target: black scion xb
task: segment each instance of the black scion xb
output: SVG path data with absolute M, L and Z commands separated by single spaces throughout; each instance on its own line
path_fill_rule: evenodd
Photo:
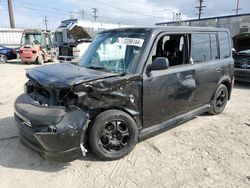
M 154 135 L 161 133 L 198 115 L 207 112 L 218 114 L 223 111 L 230 97 L 233 81 L 234 64 L 231 53 L 230 37 L 228 30 L 215 28 L 177 27 L 147 27 L 145 28 L 128 28 L 109 30 L 99 33 L 87 50 L 84 56 L 77 65 L 65 63 L 42 66 L 27 70 L 26 74 L 29 80 L 25 85 L 25 92 L 15 100 L 15 117 L 19 131 L 21 141 L 26 145 L 48 159 L 59 161 L 71 161 L 85 154 L 88 148 L 102 160 L 113 160 L 121 158 L 129 154 L 138 142 Z

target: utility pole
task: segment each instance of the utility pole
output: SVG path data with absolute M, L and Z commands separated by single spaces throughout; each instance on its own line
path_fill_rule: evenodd
M 46 32 L 48 29 L 48 20 L 46 16 L 45 16 L 43 20 L 46 28 Z
M 93 16 L 95 21 L 96 21 L 96 19 L 100 16 L 97 16 L 98 9 L 96 8 L 92 8 L 94 16 L 93 14 Z
M 234 10 L 237 16 L 238 13 L 240 9 L 241 11 L 241 8 L 239 8 L 239 0 L 237 0 L 236 9 L 233 9 L 233 12 Z
M 84 19 L 84 15 L 85 13 L 83 8 L 81 11 L 81 16 L 83 21 Z
M 70 19 L 73 19 L 74 17 L 74 12 L 72 11 L 70 11 Z
M 9 14 L 10 26 L 11 28 L 15 28 L 15 24 L 13 11 L 12 0 L 8 0 L 8 10 Z
M 201 15 L 204 13 L 202 12 L 206 6 L 203 5 L 204 0 L 199 0 L 199 6 L 194 7 L 197 9 L 198 9 L 198 19 L 201 19 Z

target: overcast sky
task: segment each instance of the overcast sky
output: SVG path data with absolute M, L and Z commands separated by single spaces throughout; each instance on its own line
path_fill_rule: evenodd
M 112 23 L 117 23 L 142 26 L 143 25 L 154 25 L 156 22 L 173 21 L 173 14 L 180 13 L 182 20 L 188 19 L 197 18 L 197 11 L 194 7 L 198 5 L 198 0 L 39 0 L 35 1 L 27 0 L 13 0 L 13 7 L 15 16 L 16 26 L 19 28 L 45 28 L 43 20 L 43 16 L 47 16 L 49 21 L 48 23 L 49 29 L 54 29 L 59 25 L 61 20 L 70 18 L 71 17 L 94 21 L 92 8 L 98 8 L 97 17 L 98 15 L 97 21 L 100 21 Z M 204 5 L 205 5 L 203 17 L 226 15 L 235 14 L 232 10 L 236 8 L 236 4 L 237 0 L 204 0 Z M 0 0 L 0 19 L 1 17 L 0 27 L 9 27 L 9 20 L 7 8 L 7 0 Z M 239 13 L 250 13 L 250 0 L 240 0 L 240 9 Z

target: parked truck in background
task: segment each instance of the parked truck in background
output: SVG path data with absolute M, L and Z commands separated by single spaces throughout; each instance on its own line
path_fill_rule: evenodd
M 64 62 L 66 61 L 75 63 L 79 61 L 79 60 L 83 55 L 86 50 L 90 44 L 92 40 L 92 37 L 88 31 L 82 27 L 77 25 L 73 23 L 72 23 L 67 26 L 67 30 L 63 30 L 68 34 L 64 35 L 62 34 L 63 42 L 59 46 L 59 54 L 58 58 L 59 60 Z
M 54 36 L 55 42 L 59 48 L 59 54 L 58 58 L 60 62 L 70 62 L 77 63 L 81 58 L 84 54 L 86 50 L 91 43 L 92 39 L 93 38 L 101 31 L 108 29 L 111 29 L 124 27 L 128 27 L 127 25 L 115 24 L 97 22 L 83 21 L 79 21 L 76 19 L 71 19 L 67 20 L 62 21 L 60 26 L 55 30 Z

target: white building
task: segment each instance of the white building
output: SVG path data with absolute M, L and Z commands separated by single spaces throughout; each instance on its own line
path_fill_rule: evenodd
M 22 29 L 16 29 L 4 28 L 0 28 L 0 45 L 4 45 L 3 46 L 15 48 L 20 46 L 21 37 L 24 30 Z

